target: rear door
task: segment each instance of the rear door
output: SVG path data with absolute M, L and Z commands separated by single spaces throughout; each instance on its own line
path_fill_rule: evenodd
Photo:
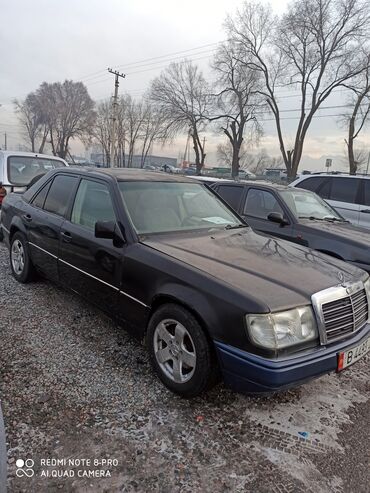
M 325 197 L 319 192 L 320 195 L 346 219 L 355 225 L 359 225 L 360 213 L 360 206 L 359 202 L 361 179 L 359 178 L 354 178 L 340 176 L 336 177 L 330 177 L 330 190 L 327 197 Z
M 359 220 L 359 225 L 366 228 L 370 228 L 370 179 L 362 179 L 362 195 L 360 207 Z
M 115 246 L 112 239 L 95 238 L 95 222 L 100 221 L 118 221 L 109 183 L 91 178 L 82 178 L 79 184 L 71 211 L 61 228 L 60 233 L 59 267 L 60 279 L 62 283 L 88 300 L 108 312 L 113 316 L 117 316 L 120 310 L 118 296 L 122 271 L 123 253 L 123 246 Z
M 28 230 L 28 236 L 32 261 L 39 271 L 48 278 L 54 281 L 58 281 L 58 274 L 57 261 L 59 245 L 59 236 L 64 217 L 74 193 L 75 188 L 78 183 L 78 176 L 58 174 L 53 179 L 46 183 L 31 201 L 31 205 L 23 216 L 23 220 Z

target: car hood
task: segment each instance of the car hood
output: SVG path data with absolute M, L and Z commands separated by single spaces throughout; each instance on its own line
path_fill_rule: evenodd
M 311 229 L 320 231 L 321 235 L 327 237 L 331 236 L 348 242 L 360 246 L 370 247 L 370 230 L 362 227 L 356 226 L 350 223 L 344 222 L 335 222 L 301 219 L 300 224 Z
M 218 232 L 206 235 L 202 234 L 189 234 L 155 235 L 142 239 L 142 243 L 163 253 L 179 260 L 231 286 L 244 294 L 265 303 L 272 310 L 285 309 L 310 303 L 312 293 L 340 284 L 341 280 L 350 281 L 360 280 L 365 274 L 363 271 L 341 261 L 283 240 L 264 236 L 254 232 L 249 227 L 244 230 L 233 230 Z

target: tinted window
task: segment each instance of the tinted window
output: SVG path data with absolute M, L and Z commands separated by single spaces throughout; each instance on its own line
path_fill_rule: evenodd
M 63 167 L 66 165 L 62 160 L 50 158 L 51 159 L 28 156 L 10 156 L 8 159 L 8 176 L 9 182 L 15 185 L 24 186 L 28 185 L 33 178 L 44 174 L 52 169 Z
M 98 221 L 114 221 L 116 220 L 110 194 L 107 186 L 101 183 L 90 180 L 81 180 L 76 196 L 71 217 L 71 222 L 78 224 L 92 230 L 96 229 L 94 224 Z
M 51 184 L 51 182 L 50 182 L 40 190 L 37 194 L 32 201 L 32 205 L 33 205 L 36 207 L 43 208 L 45 200 Z
M 64 216 L 72 195 L 74 191 L 74 186 L 77 182 L 78 178 L 73 176 L 59 175 L 54 178 L 45 202 L 44 209 L 48 211 L 59 215 Z
M 254 189 L 252 188 L 248 190 L 247 198 L 244 209 L 244 214 L 263 219 L 267 219 L 268 215 L 272 212 L 278 212 L 284 215 L 283 211 L 274 195 L 272 193 L 262 190 Z
M 369 206 L 370 206 L 370 180 L 366 179 L 364 181 L 363 179 L 364 187 L 364 205 Z
M 297 184 L 297 187 L 312 191 L 316 191 L 320 185 L 324 183 L 324 181 L 328 178 L 324 177 L 311 177 L 313 178 L 308 178 L 302 181 Z
M 358 179 L 347 178 L 342 177 L 332 178 L 332 182 L 330 196 L 331 200 L 339 201 L 349 203 L 355 203 L 360 182 L 360 180 Z
M 218 187 L 217 191 L 219 194 L 230 206 L 236 210 L 238 210 L 241 197 L 244 189 L 240 186 L 222 185 Z

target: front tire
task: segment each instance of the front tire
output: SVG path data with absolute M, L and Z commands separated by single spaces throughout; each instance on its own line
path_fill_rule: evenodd
M 25 283 L 29 282 L 33 279 L 34 275 L 34 268 L 32 262 L 30 258 L 29 251 L 25 235 L 20 232 L 16 232 L 11 238 L 10 247 L 10 262 L 12 273 L 16 280 L 21 283 Z
M 154 313 L 149 322 L 147 334 L 147 344 L 152 367 L 164 385 L 172 391 L 184 397 L 194 397 L 201 394 L 208 389 L 217 381 L 218 371 L 215 356 L 209 340 L 198 322 L 192 314 L 180 305 L 167 304 L 162 306 Z

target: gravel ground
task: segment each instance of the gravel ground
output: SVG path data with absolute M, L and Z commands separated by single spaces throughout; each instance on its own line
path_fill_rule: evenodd
M 44 281 L 21 286 L 10 275 L 7 250 L 0 243 L 0 299 L 1 315 L 0 338 L 0 390 L 7 434 L 9 491 L 140 492 L 313 492 L 369 492 L 370 474 L 369 357 L 342 374 L 326 376 L 294 390 L 270 397 L 249 397 L 234 393 L 220 385 L 205 396 L 188 401 L 175 396 L 165 389 L 151 372 L 144 348 L 97 310 L 78 298 Z M 59 465 L 45 461 L 63 459 L 76 462 Z M 20 459 L 34 461 L 20 468 L 15 464 Z M 91 462 L 78 465 L 77 459 Z

